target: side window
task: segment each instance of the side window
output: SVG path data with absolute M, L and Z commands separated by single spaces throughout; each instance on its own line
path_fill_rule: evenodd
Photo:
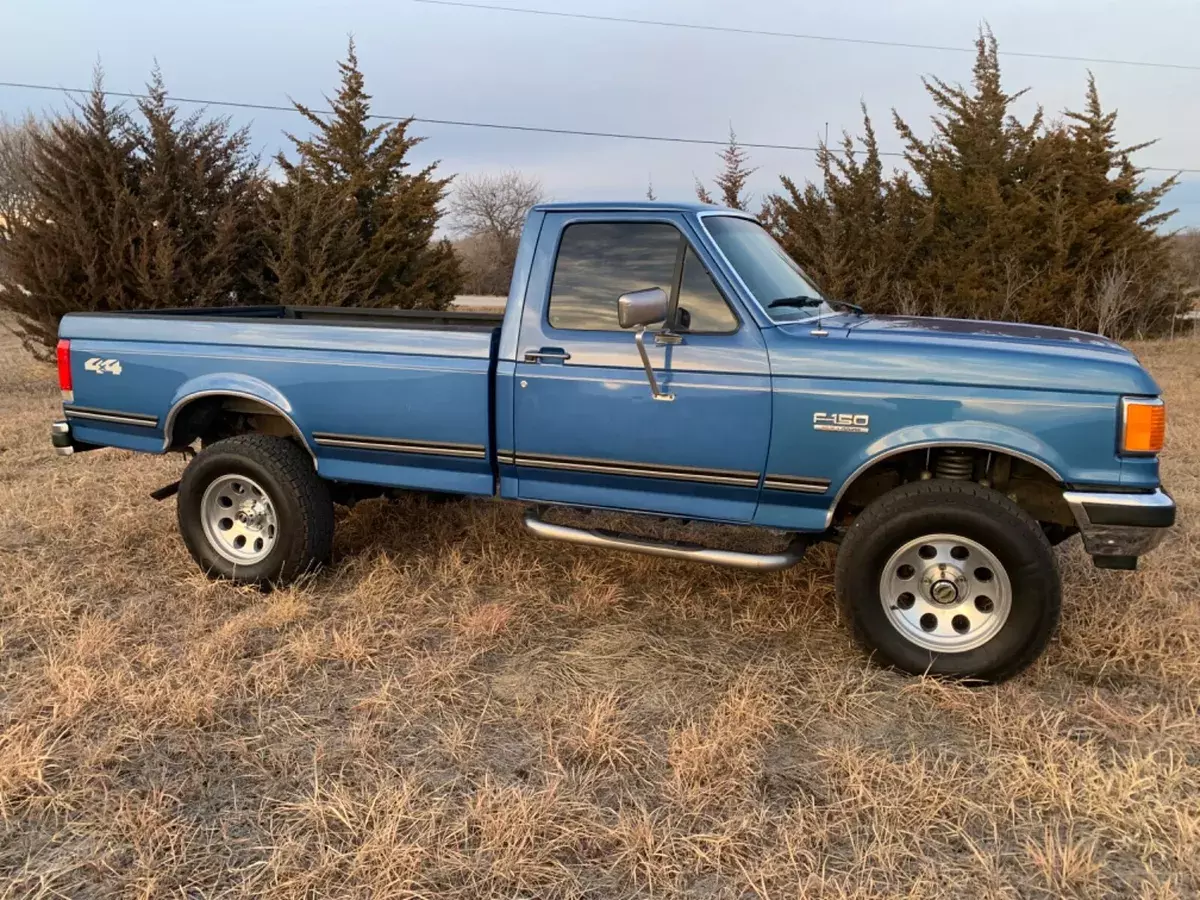
M 618 331 L 617 299 L 624 293 L 658 286 L 671 295 L 676 261 L 682 236 L 674 226 L 660 223 L 576 223 L 566 228 L 561 239 L 553 277 L 548 309 L 549 325 L 558 329 Z
M 728 333 L 736 331 L 738 327 L 737 319 L 694 251 L 689 246 L 685 256 L 675 321 L 677 331 L 695 333 Z

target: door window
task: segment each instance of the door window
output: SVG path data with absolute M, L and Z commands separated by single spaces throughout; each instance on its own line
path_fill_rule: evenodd
M 738 329 L 738 320 L 697 255 L 676 228 L 665 223 L 578 223 L 567 226 L 561 239 L 552 282 L 547 315 L 552 329 L 619 331 L 617 300 L 622 294 L 658 286 L 669 296 L 673 330 L 690 333 L 732 333 Z
M 556 329 L 619 331 L 617 301 L 623 293 L 657 287 L 671 294 L 681 237 L 679 231 L 671 225 L 659 223 L 577 223 L 566 227 L 561 240 L 552 283 L 548 309 L 549 324 Z
M 690 245 L 685 256 L 674 322 L 674 330 L 689 333 L 732 333 L 738 329 L 738 320 Z

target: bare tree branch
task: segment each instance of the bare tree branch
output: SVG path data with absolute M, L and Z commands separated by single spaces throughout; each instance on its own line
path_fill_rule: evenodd
M 31 115 L 22 120 L 13 123 L 0 116 L 0 248 L 1 252 L 9 230 L 15 223 L 28 217 L 33 203 L 33 174 L 32 163 L 34 138 L 41 126 Z
M 540 180 L 513 170 L 494 174 L 461 176 L 456 180 L 450 200 L 450 216 L 453 230 L 462 238 L 457 247 L 467 271 L 468 288 L 481 293 L 503 293 L 507 291 L 525 217 L 533 206 L 545 199 Z

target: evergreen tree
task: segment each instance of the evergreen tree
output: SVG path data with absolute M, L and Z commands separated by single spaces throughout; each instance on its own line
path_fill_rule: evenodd
M 922 80 L 939 113 L 933 118 L 934 136 L 922 141 L 900 116 L 894 113 L 895 126 L 907 144 L 906 158 L 932 208 L 927 253 L 917 276 L 929 302 L 950 314 L 984 318 L 1006 311 L 1000 297 L 1016 285 L 1042 261 L 1038 257 L 1039 180 L 1046 173 L 1030 163 L 1044 118 L 1039 108 L 1029 123 L 1022 123 L 1010 112 L 1013 103 L 1026 92 L 1007 93 L 1002 89 L 996 41 L 989 29 L 979 35 L 971 89 L 932 78 Z M 1020 299 L 1015 294 L 1009 298 L 1010 305 Z
M 25 347 L 43 359 L 53 354 L 60 317 L 70 311 L 138 308 L 143 300 L 134 272 L 137 219 L 136 149 L 127 112 L 110 105 L 103 91 L 102 73 L 97 67 L 89 95 L 71 114 L 57 119 L 33 133 L 31 195 L 25 216 L 5 223 L 4 270 L 8 282 L 0 296 L 0 303 L 15 314 L 15 330 Z
M 749 179 L 757 169 L 748 167 L 748 155 L 744 148 L 738 144 L 735 132 L 731 126 L 728 146 L 718 155 L 722 162 L 722 169 L 715 179 L 715 183 L 720 203 L 727 207 L 740 210 L 748 210 L 751 196 L 745 192 L 746 185 Z M 701 203 L 712 204 L 718 202 L 697 177 L 695 183 L 696 194 Z
M 1083 111 L 1066 113 L 1068 124 L 1051 137 L 1061 175 L 1056 183 L 1055 270 L 1063 281 L 1071 281 L 1080 288 L 1072 293 L 1073 325 L 1107 333 L 1113 329 L 1114 316 L 1128 319 L 1137 330 L 1159 330 L 1170 325 L 1181 298 L 1163 289 L 1171 285 L 1163 276 L 1170 264 L 1170 237 L 1157 231 L 1174 212 L 1158 209 L 1178 178 L 1172 177 L 1153 187 L 1144 187 L 1142 172 L 1130 162 L 1130 154 L 1151 145 L 1152 141 L 1121 148 L 1115 134 L 1117 113 L 1103 111 L 1094 77 L 1090 72 Z
M 157 306 L 209 306 L 248 301 L 260 287 L 264 235 L 259 216 L 263 179 L 258 159 L 249 152 L 248 129 L 231 131 L 228 119 L 205 119 L 201 111 L 181 119 L 178 108 L 169 103 L 161 72 L 156 68 L 147 87 L 148 98 L 138 103 L 143 121 L 131 129 L 137 150 L 138 218 L 136 272 L 141 292 Z
M 0 242 L 5 238 L 5 222 L 27 218 L 32 200 L 32 163 L 35 134 L 42 130 L 42 124 L 30 115 L 16 121 L 9 121 L 0 113 Z
M 0 293 L 0 304 L 14 311 L 21 340 L 39 356 L 48 356 L 55 345 L 59 320 L 66 312 L 138 309 L 246 302 L 261 269 L 257 199 L 261 183 L 257 160 L 247 152 L 245 132 L 230 132 L 226 120 L 205 121 L 200 113 L 182 120 L 170 104 L 159 72 L 152 75 L 148 99 L 139 105 L 145 122 L 138 122 L 124 109 L 109 105 L 98 69 L 89 96 L 71 113 L 33 131 L 26 211 L 6 222 L 7 239 L 0 243 L 8 289 Z
M 972 83 L 969 88 L 930 78 L 924 83 L 936 107 L 931 138 L 923 139 L 894 111 L 894 123 L 906 143 L 906 160 L 912 172 L 883 173 L 869 117 L 864 116 L 863 151 L 847 135 L 838 154 L 823 145 L 818 152 L 819 184 L 800 185 L 784 176 L 781 192 L 767 199 L 768 220 L 784 247 L 832 293 L 878 311 L 1009 319 L 1096 330 L 1111 336 L 1167 330 L 1187 298 L 1169 276 L 1169 238 L 1157 232 L 1172 214 L 1159 208 L 1175 179 L 1148 188 L 1129 155 L 1147 145 L 1120 146 L 1115 136 L 1116 114 L 1104 111 L 1093 79 L 1089 81 L 1084 111 L 1066 113 L 1066 122 L 1046 123 L 1040 109 L 1025 123 L 1012 114 L 1012 104 L 1023 94 L 1003 91 L 995 38 L 985 28 L 979 36 Z
M 314 136 L 305 140 L 289 134 L 297 158 L 293 161 L 281 153 L 276 159 L 285 179 L 271 192 L 270 207 L 274 228 L 268 262 L 280 303 L 442 309 L 455 297 L 461 279 L 457 260 L 447 240 L 432 241 L 450 179 L 435 178 L 436 163 L 412 173 L 406 155 L 424 139 L 408 135 L 411 120 L 370 126 L 370 102 L 351 39 L 346 60 L 340 63 L 341 83 L 328 121 L 298 102 L 295 107 L 314 127 Z
M 885 179 L 875 131 L 864 104 L 862 108 L 864 128 L 863 151 L 857 150 L 852 136 L 844 133 L 840 155 L 821 141 L 816 160 L 821 173 L 821 185 L 807 184 L 801 189 L 790 177 L 781 177 L 785 193 L 766 198 L 766 219 L 783 246 L 832 296 L 854 302 L 868 302 L 877 311 L 893 311 L 899 308 L 919 245 L 924 206 L 906 177 Z

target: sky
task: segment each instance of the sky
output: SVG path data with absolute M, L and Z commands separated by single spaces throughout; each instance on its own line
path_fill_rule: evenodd
M 275 104 L 294 99 L 316 107 L 337 87 L 337 63 L 353 33 L 375 113 L 722 140 L 732 127 L 742 141 L 813 146 L 824 133 L 861 132 L 860 102 L 871 112 L 883 150 L 901 149 L 890 119 L 892 108 L 926 134 L 933 107 L 921 84 L 922 75 L 969 81 L 972 54 L 656 27 L 432 5 L 406 0 L 208 0 L 204 2 L 0 0 L 0 81 L 85 87 L 98 60 L 110 91 L 139 91 L 156 61 L 176 96 Z M 1006 89 L 1030 88 L 1017 109 L 1026 118 L 1039 103 L 1051 117 L 1082 105 L 1089 63 L 1004 56 L 1005 50 L 1199 65 L 1200 5 L 1191 0 L 904 0 L 825 0 L 478 0 L 496 5 L 968 48 L 985 21 L 999 40 Z M 511 132 L 415 123 L 427 140 L 413 154 L 418 163 L 440 160 L 442 173 L 482 173 L 514 168 L 539 178 L 550 200 L 641 199 L 650 180 L 659 199 L 692 199 L 695 176 L 709 181 L 719 168 L 718 147 Z M 1158 139 L 1134 158 L 1140 165 L 1200 169 L 1200 71 L 1091 63 L 1105 108 L 1118 110 L 1118 135 L 1125 144 Z M 811 152 L 751 150 L 753 201 L 779 189 L 780 174 L 801 182 L 816 175 Z M 285 145 L 283 130 L 304 130 L 304 119 L 286 112 L 214 109 L 251 128 L 255 148 L 267 157 Z M 0 116 L 64 109 L 63 94 L 0 87 Z M 1200 174 L 1185 175 L 1166 205 L 1179 208 L 1173 226 L 1200 226 Z

